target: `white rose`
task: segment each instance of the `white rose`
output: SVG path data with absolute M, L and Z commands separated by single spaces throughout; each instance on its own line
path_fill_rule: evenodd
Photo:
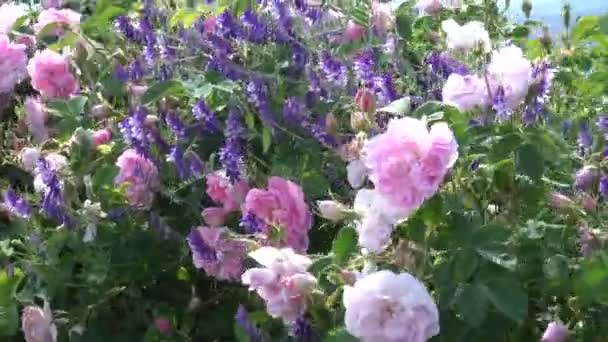
M 449 49 L 453 49 L 465 51 L 470 50 L 478 46 L 481 46 L 483 52 L 490 52 L 491 46 L 491 42 L 488 33 L 481 22 L 477 21 L 471 21 L 462 26 L 458 24 L 455 20 L 451 19 L 442 22 L 442 30 L 446 33 L 447 39 L 447 45 Z

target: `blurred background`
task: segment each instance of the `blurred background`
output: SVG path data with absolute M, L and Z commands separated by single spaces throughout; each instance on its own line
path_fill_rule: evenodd
M 556 33 L 563 30 L 563 26 L 560 15 L 562 7 L 565 1 L 561 0 L 531 0 L 532 6 L 531 19 L 544 21 L 549 27 L 552 33 Z M 575 20 L 578 16 L 591 15 L 599 15 L 608 12 L 608 0 L 573 0 L 569 2 L 572 9 L 572 19 Z M 509 14 L 513 17 L 523 21 L 524 15 L 521 9 L 523 0 L 511 0 L 511 4 L 509 8 Z M 497 0 L 501 2 L 504 4 L 504 0 Z

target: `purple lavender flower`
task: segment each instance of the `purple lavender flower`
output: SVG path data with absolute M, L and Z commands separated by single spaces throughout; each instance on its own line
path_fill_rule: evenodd
M 601 195 L 603 199 L 608 201 L 608 176 L 603 176 L 600 178 L 599 185 L 599 192 Z
M 319 142 L 323 145 L 330 147 L 336 147 L 337 143 L 333 136 L 329 135 L 326 131 L 324 127 L 318 124 L 307 121 L 302 122 L 302 127 L 306 130 Z
M 249 212 L 243 214 L 241 218 L 239 223 L 239 227 L 243 229 L 247 234 L 254 234 L 263 231 L 265 225 L 264 221 L 259 218 L 254 214 Z
M 597 169 L 593 166 L 587 165 L 576 172 L 574 185 L 576 189 L 583 191 L 589 190 L 592 186 L 594 182 L 597 175 Z
M 167 61 L 171 61 L 175 60 L 176 56 L 176 50 L 172 47 L 169 44 L 168 38 L 165 36 L 163 36 L 158 39 L 158 44 L 160 52 L 160 54 L 163 60 Z
M 3 194 L 4 201 L 2 205 L 10 212 L 14 215 L 21 218 L 26 219 L 30 219 L 30 207 L 26 200 L 17 196 L 13 189 L 9 187 Z
M 124 36 L 128 40 L 135 43 L 140 43 L 141 41 L 140 33 L 138 31 L 131 23 L 129 18 L 123 15 L 121 15 L 115 20 L 114 24 L 116 30 Z
M 469 70 L 465 65 L 450 57 L 446 53 L 441 53 L 433 52 L 426 58 L 425 63 L 430 66 L 432 71 L 444 79 L 446 79 L 453 73 L 460 75 L 465 75 L 469 74 Z
M 114 67 L 114 75 L 116 78 L 117 79 L 122 82 L 125 82 L 129 80 L 129 74 L 127 70 L 121 65 L 119 64 L 115 64 Z
M 307 57 L 306 50 L 301 44 L 297 43 L 292 43 L 288 45 L 290 45 L 291 49 L 291 67 L 297 72 L 301 72 L 305 67 L 307 61 Z
M 70 218 L 67 214 L 63 205 L 63 199 L 61 191 L 61 184 L 55 171 L 50 167 L 48 162 L 44 158 L 40 158 L 36 164 L 35 172 L 41 181 L 42 185 L 41 194 L 40 212 L 44 214 L 48 217 L 64 225 L 69 225 Z
M 562 135 L 565 137 L 567 137 L 569 133 L 572 126 L 572 122 L 569 120 L 565 120 L 562 124 Z
M 548 97 L 551 84 L 555 71 L 545 60 L 533 68 L 532 77 L 537 80 L 537 89 L 536 95 L 526 107 L 523 114 L 523 121 L 525 125 L 529 125 L 535 122 L 542 113 L 543 117 L 548 115 L 545 109 L 545 104 Z
M 333 57 L 327 52 L 323 52 L 320 57 L 319 66 L 322 74 L 326 81 L 333 86 L 343 88 L 347 86 L 348 80 L 347 70 L 346 66 Z
M 173 75 L 173 73 L 171 67 L 167 64 L 164 63 L 159 66 L 158 74 L 157 77 L 159 81 L 166 81 L 172 79 Z
M 394 86 L 392 78 L 390 74 L 386 73 L 383 75 L 374 77 L 374 82 L 376 98 L 378 105 L 385 105 L 397 100 L 398 96 Z
M 246 87 L 246 92 L 249 102 L 255 107 L 258 112 L 260 118 L 266 127 L 272 128 L 275 124 L 275 121 L 269 107 L 268 102 L 267 90 L 266 85 L 262 79 L 256 78 L 248 83 Z
M 289 326 L 289 335 L 294 338 L 298 341 L 303 342 L 313 342 L 313 331 L 311 326 L 308 322 L 304 317 L 300 317 L 294 322 Z
M 586 121 L 582 121 L 579 125 L 578 139 L 578 143 L 581 147 L 586 148 L 591 148 L 592 146 L 592 138 L 589 131 L 589 127 L 587 122 Z
M 239 305 L 235 318 L 236 323 L 241 327 L 247 336 L 250 342 L 259 342 L 263 341 L 262 334 L 260 330 L 249 320 L 247 312 L 243 305 Z
M 279 0 L 272 0 L 270 4 L 270 11 L 271 15 L 278 25 L 272 33 L 273 35 L 273 39 L 278 43 L 285 43 L 290 41 L 294 38 L 294 33 L 292 29 L 292 24 L 293 22 L 291 17 L 288 13 L 287 2 Z
M 188 178 L 189 174 L 189 173 L 183 160 L 183 156 L 181 151 L 178 146 L 173 146 L 175 147 L 172 147 L 168 156 L 167 157 L 167 161 L 173 163 L 175 166 L 178 173 L 179 178 L 183 180 L 184 179 Z
M 127 72 L 131 81 L 138 81 L 144 78 L 145 74 L 145 70 L 141 63 L 140 59 L 134 58 L 129 64 L 127 68 Z
M 202 131 L 206 134 L 212 134 L 219 131 L 217 120 L 214 114 L 207 106 L 204 99 L 200 98 L 194 105 L 192 109 L 192 113 L 195 118 L 203 124 Z
M 139 152 L 144 155 L 148 156 L 148 149 L 151 143 L 158 141 L 147 126 L 146 121 L 147 113 L 144 107 L 137 107 L 137 108 L 129 110 L 131 114 L 118 124 L 120 132 L 122 133 L 125 143 L 135 148 Z
M 200 177 L 203 173 L 203 163 L 200 158 L 195 152 L 191 151 L 184 153 L 184 160 L 186 165 L 188 169 L 188 171 L 191 177 Z
M 170 129 L 173 134 L 179 139 L 185 138 L 187 136 L 186 131 L 186 127 L 184 123 L 180 119 L 175 111 L 170 111 L 170 112 L 162 114 L 161 115 L 165 123 Z
M 206 37 L 206 40 L 210 45 L 213 50 L 214 54 L 217 58 L 226 58 L 233 53 L 232 45 L 231 45 L 230 41 L 215 34 L 211 34 Z
M 244 130 L 240 122 L 242 114 L 236 109 L 232 109 L 230 112 L 226 121 L 226 127 L 224 132 L 225 138 L 224 146 L 219 150 L 219 158 L 221 163 L 226 171 L 226 174 L 232 183 L 236 183 L 240 179 L 241 173 L 242 156 L 241 135 L 243 134 Z
M 569 333 L 568 329 L 565 325 L 560 322 L 552 322 L 548 324 L 548 325 L 542 337 L 541 342 L 566 342 L 568 338 Z
M 608 115 L 600 115 L 597 121 L 597 126 L 601 131 L 606 132 L 608 131 Z
M 267 27 L 259 19 L 250 6 L 245 11 L 241 16 L 241 21 L 243 29 L 243 34 L 246 39 L 251 42 L 255 43 L 259 43 L 263 42 L 266 38 L 267 34 Z
M 374 70 L 375 64 L 371 50 L 365 50 L 354 57 L 353 62 L 353 67 L 355 74 L 364 85 L 369 88 L 373 86 L 374 82 Z
M 218 35 L 223 38 L 232 38 L 240 36 L 240 31 L 238 26 L 231 13 L 227 8 L 221 14 L 216 17 L 216 26 L 215 30 Z
M 207 245 L 197 229 L 193 228 L 186 239 L 189 246 L 191 250 L 193 258 L 195 260 L 195 264 L 198 259 L 199 263 L 210 262 L 217 260 L 216 251 L 208 245 Z
M 289 97 L 284 103 L 283 108 L 283 116 L 286 121 L 290 124 L 295 126 L 300 124 L 304 118 L 308 117 L 308 110 L 297 98 L 293 97 Z
M 508 107 L 506 103 L 505 96 L 505 92 L 503 87 L 499 86 L 496 91 L 493 95 L 493 108 L 496 112 L 497 117 L 499 121 L 503 121 L 508 120 L 511 115 L 511 112 Z

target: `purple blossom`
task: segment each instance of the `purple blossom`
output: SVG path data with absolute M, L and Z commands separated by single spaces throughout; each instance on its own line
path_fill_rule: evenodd
M 124 36 L 128 40 L 135 43 L 141 43 L 141 37 L 139 31 L 133 26 L 128 17 L 121 15 L 115 20 L 114 25 L 116 30 Z
M 597 121 L 597 126 L 600 130 L 604 132 L 608 132 L 608 115 L 600 115 Z
M 30 207 L 26 200 L 17 196 L 13 189 L 9 187 L 4 193 L 3 196 L 4 199 L 3 206 L 14 215 L 24 219 L 30 219 Z
M 207 106 L 203 98 L 195 103 L 192 109 L 192 113 L 195 118 L 203 124 L 202 129 L 204 134 L 212 134 L 219 131 L 217 120 L 214 114 Z
M 594 182 L 597 175 L 597 169 L 594 167 L 589 165 L 582 168 L 576 172 L 574 185 L 576 189 L 580 190 L 585 191 L 589 190 L 592 186 Z
M 129 74 L 127 70 L 121 65 L 119 64 L 115 64 L 114 67 L 114 75 L 116 78 L 117 79 L 122 82 L 125 82 L 129 80 Z
M 140 80 L 144 78 L 145 74 L 145 70 L 141 63 L 140 59 L 134 58 L 129 64 L 127 68 L 127 70 L 128 76 L 130 80 L 135 82 Z
M 44 158 L 40 158 L 36 164 L 35 172 L 37 176 L 40 179 L 43 186 L 41 190 L 41 195 L 40 212 L 44 214 L 48 217 L 62 224 L 67 225 L 69 224 L 70 219 L 66 212 L 64 207 L 60 181 L 55 171 L 50 167 L 48 162 Z
M 148 150 L 150 145 L 155 142 L 160 142 L 158 138 L 161 138 L 155 136 L 146 123 L 147 111 L 142 107 L 137 107 L 137 108 L 129 110 L 130 112 L 128 117 L 118 124 L 119 129 L 126 144 L 133 147 L 141 153 L 141 154 L 148 155 Z
M 307 117 L 308 111 L 306 107 L 295 97 L 288 97 L 284 103 L 283 108 L 283 116 L 286 121 L 290 124 L 295 126 L 301 123 L 303 119 Z
M 275 121 L 271 112 L 268 104 L 268 100 L 266 84 L 260 78 L 256 78 L 248 83 L 246 87 L 246 92 L 249 102 L 255 107 L 258 112 L 260 118 L 266 127 L 272 128 L 275 124 Z
M 586 227 L 582 227 L 579 231 L 580 231 L 580 251 L 582 256 L 586 258 L 592 256 L 595 251 L 599 249 L 600 245 L 600 241 L 590 228 Z
M 180 119 L 175 111 L 171 111 L 161 115 L 165 123 L 169 128 L 174 135 L 179 139 L 183 139 L 187 136 L 186 127 L 184 123 Z
M 397 93 L 395 89 L 391 75 L 387 73 L 383 75 L 374 77 L 374 84 L 377 103 L 380 105 L 385 105 L 390 103 L 398 99 Z
M 446 80 L 453 72 L 459 75 L 465 75 L 469 74 L 468 68 L 463 64 L 452 58 L 448 55 L 444 53 L 433 52 L 426 58 L 425 63 L 430 66 L 432 71 L 436 74 Z
M 248 338 L 249 342 L 262 342 L 263 340 L 261 331 L 249 320 L 247 312 L 243 305 L 239 305 L 235 318 L 236 323 L 243 329 Z
M 159 66 L 158 74 L 157 77 L 159 81 L 165 81 L 169 80 L 173 78 L 173 73 L 171 67 L 167 64 L 164 63 Z
M 203 173 L 203 163 L 200 158 L 195 152 L 191 151 L 184 153 L 184 161 L 191 177 L 200 177 Z
M 170 153 L 167 157 L 167 161 L 173 163 L 175 166 L 178 173 L 179 178 L 183 180 L 184 179 L 188 178 L 189 174 L 189 173 L 184 163 L 182 153 L 178 146 L 175 146 L 170 149 Z
M 504 121 L 509 119 L 511 115 L 511 112 L 506 104 L 504 87 L 500 86 L 495 90 L 497 91 L 493 95 L 493 108 L 496 112 L 497 117 L 499 121 Z
M 214 54 L 217 58 L 226 58 L 233 53 L 233 50 L 230 41 L 215 34 L 211 34 L 206 37 L 206 40 L 210 45 L 213 50 Z
M 230 112 L 226 121 L 226 127 L 224 131 L 225 139 L 224 145 L 219 152 L 219 158 L 222 165 L 226 172 L 226 174 L 232 183 L 236 183 L 240 178 L 241 174 L 242 154 L 242 146 L 241 141 L 244 130 L 240 122 L 242 114 L 236 109 L 232 109 Z
M 565 137 L 567 137 L 569 133 L 572 126 L 572 122 L 569 120 L 565 120 L 562 124 L 562 135 Z
M 266 26 L 259 19 L 250 6 L 245 11 L 241 16 L 241 21 L 243 29 L 243 34 L 248 41 L 255 43 L 259 43 L 263 42 L 266 38 L 268 30 Z
M 373 86 L 374 82 L 374 70 L 375 64 L 372 53 L 369 49 L 360 53 L 354 57 L 353 62 L 353 67 L 355 74 L 364 85 L 369 88 Z
M 291 67 L 296 71 L 301 72 L 305 66 L 307 61 L 307 57 L 306 50 L 301 44 L 297 43 L 290 44 L 291 50 Z
M 216 23 L 215 30 L 218 35 L 223 38 L 231 38 L 238 37 L 240 33 L 239 28 L 230 11 L 226 8 L 221 14 L 216 17 Z
M 592 138 L 589 131 L 589 127 L 587 122 L 586 121 L 582 121 L 579 125 L 578 139 L 578 143 L 581 147 L 586 148 L 591 148 L 592 146 Z
M 163 36 L 159 38 L 158 42 L 161 58 L 166 61 L 171 61 L 175 60 L 176 56 L 176 50 L 172 47 L 169 44 L 167 36 Z
M 600 178 L 599 185 L 599 192 L 604 200 L 608 201 L 608 176 L 603 176 Z
M 329 135 L 326 131 L 324 127 L 318 124 L 307 121 L 302 122 L 302 127 L 306 130 L 319 142 L 323 145 L 330 147 L 336 147 L 337 143 L 333 136 Z
M 327 52 L 323 52 L 320 58 L 319 65 L 322 74 L 326 81 L 330 84 L 336 87 L 346 87 L 348 80 L 347 70 L 346 66 L 333 57 Z
M 205 242 L 197 228 L 193 228 L 186 239 L 189 246 L 191 250 L 192 254 L 194 260 L 200 263 L 217 261 L 216 251 L 212 248 Z
M 294 322 L 289 326 L 289 336 L 294 337 L 297 341 L 304 342 L 312 342 L 314 337 L 312 327 L 304 317 L 300 317 Z
M 568 329 L 565 325 L 560 322 L 552 322 L 548 324 L 548 325 L 542 337 L 541 342 L 566 342 L 568 338 L 569 333 Z
M 263 231 L 265 224 L 263 220 L 259 218 L 254 214 L 249 212 L 243 214 L 241 218 L 239 223 L 239 227 L 243 229 L 247 234 L 254 234 Z

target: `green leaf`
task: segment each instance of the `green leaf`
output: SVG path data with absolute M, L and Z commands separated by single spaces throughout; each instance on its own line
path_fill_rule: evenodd
M 599 302 L 604 304 L 608 304 L 608 256 L 604 253 L 584 261 L 575 277 L 575 291 L 583 304 L 590 304 L 594 302 Z
M 333 242 L 332 250 L 334 257 L 339 264 L 343 264 L 348 261 L 352 254 L 356 253 L 357 249 L 357 237 L 356 233 L 354 229 L 350 227 L 343 227 L 338 233 L 336 237 Z
M 528 144 L 523 144 L 517 151 L 516 170 L 523 174 L 527 176 L 532 180 L 536 182 L 540 181 L 542 177 L 544 170 L 544 159 L 542 155 L 534 145 Z
M 15 268 L 11 277 L 9 276 L 5 270 L 0 273 L 0 335 L 7 336 L 12 336 L 16 334 L 19 326 L 19 321 L 17 303 L 15 297 L 16 290 L 24 275 L 20 269 Z
M 201 14 L 201 13 L 192 9 L 187 8 L 183 8 L 175 12 L 169 21 L 169 25 L 173 28 L 177 25 L 181 23 L 183 27 L 187 28 L 191 26 L 191 25 Z
M 577 24 L 573 27 L 572 32 L 572 37 L 573 41 L 578 42 L 586 38 L 597 31 L 598 31 L 599 27 L 599 16 L 583 16 L 578 20 Z
M 443 103 L 435 101 L 430 101 L 423 104 L 414 111 L 412 115 L 413 116 L 417 118 L 427 117 L 431 116 L 436 113 L 441 112 L 442 112 L 445 106 Z
M 377 111 L 381 112 L 385 112 L 393 114 L 402 115 L 406 115 L 410 113 L 411 107 L 411 101 L 409 97 L 403 97 L 403 98 L 396 100 L 384 107 L 377 110 Z
M 241 326 L 237 323 L 235 323 L 234 326 L 234 334 L 236 338 L 237 342 L 249 342 L 250 340 L 243 327 Z
M 483 290 L 478 284 L 466 284 L 457 293 L 455 299 L 455 305 L 458 312 L 469 325 L 473 327 L 479 327 L 485 319 L 487 314 L 488 302 L 487 297 L 481 295 Z
M 497 310 L 509 318 L 517 322 L 521 322 L 527 317 L 528 311 L 528 296 L 517 281 L 511 278 L 498 278 L 490 281 L 484 285 L 481 286 L 482 290 L 481 293 L 487 297 Z
M 181 82 L 174 80 L 159 82 L 151 86 L 144 94 L 141 99 L 142 105 L 146 105 L 154 102 L 166 96 L 179 94 L 183 92 L 184 88 Z
M 67 104 L 68 107 L 71 113 L 75 115 L 79 115 L 84 113 L 84 108 L 88 100 L 88 98 L 84 96 L 75 96 L 71 98 L 70 98 Z
M 478 257 L 474 249 L 469 248 L 465 248 L 457 252 L 454 257 L 453 262 L 453 272 L 455 280 L 460 282 L 464 282 L 468 280 L 477 268 L 479 261 Z
M 396 28 L 398 33 L 400 37 L 404 38 L 407 42 L 412 36 L 413 29 L 412 28 L 414 21 L 413 17 L 407 12 L 403 11 L 397 14 L 396 19 Z
M 347 332 L 345 328 L 336 328 L 328 333 L 328 334 L 324 340 L 324 342 L 357 342 L 358 340 Z
M 600 30 L 603 34 L 608 35 L 608 14 L 607 14 L 599 18 L 599 26 Z
M 263 152 L 266 153 L 269 151 L 271 144 L 272 140 L 272 136 L 271 132 L 268 128 L 264 127 L 262 131 L 262 142 Z

